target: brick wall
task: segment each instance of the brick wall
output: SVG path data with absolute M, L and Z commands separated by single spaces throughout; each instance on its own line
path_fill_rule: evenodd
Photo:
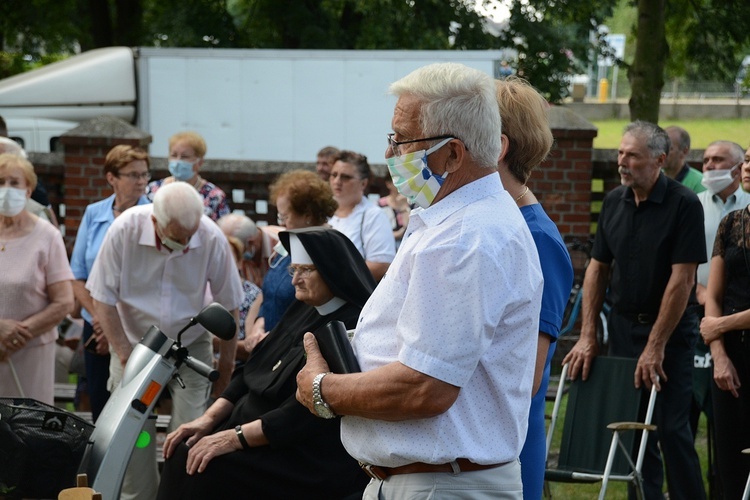
M 86 122 L 62 135 L 59 142 L 61 146 L 64 171 L 62 187 L 58 187 L 65 207 L 64 214 L 60 221 L 64 228 L 66 247 L 71 251 L 79 225 L 87 205 L 111 195 L 113 191 L 107 182 L 103 171 L 104 159 L 111 148 L 119 144 L 126 144 L 147 150 L 152 140 L 151 135 L 139 130 L 123 120 L 109 116 L 101 116 Z
M 148 149 L 152 139 L 150 135 L 116 118 L 103 116 L 87 122 L 63 135 L 60 140 L 62 152 L 49 155 L 33 155 L 32 159 L 40 179 L 46 184 L 54 210 L 60 215 L 59 204 L 64 203 L 64 215 L 59 219 L 65 230 L 66 244 L 71 251 L 79 224 L 86 206 L 107 196 L 112 192 L 103 175 L 103 162 L 107 152 L 116 144 L 128 144 Z M 550 117 L 555 143 L 549 157 L 532 175 L 529 184 L 565 239 L 587 239 L 590 230 L 591 180 L 595 166 L 592 160 L 593 140 L 597 133 L 596 128 L 588 122 L 565 108 L 551 107 Z M 276 220 L 276 209 L 267 202 L 268 185 L 284 172 L 299 168 L 314 169 L 314 163 L 291 163 L 224 160 L 208 158 L 200 174 L 224 190 L 229 198 L 232 209 L 240 209 L 257 222 L 273 224 Z M 387 194 L 383 182 L 387 170 L 384 164 L 375 164 L 368 193 Z M 168 176 L 166 158 L 152 158 L 151 168 L 154 180 Z M 240 204 L 231 202 L 232 189 L 244 189 L 245 202 Z
M 529 184 L 550 217 L 556 224 L 565 241 L 575 238 L 585 241 L 589 237 L 591 219 L 590 214 L 593 142 L 598 130 L 589 122 L 565 108 L 555 106 L 549 109 L 550 123 L 555 141 L 548 159 L 534 171 Z

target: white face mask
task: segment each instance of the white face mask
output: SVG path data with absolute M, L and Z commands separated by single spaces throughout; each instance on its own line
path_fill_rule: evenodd
M 24 189 L 22 189 L 7 187 L 2 187 L 0 190 L 0 215 L 8 217 L 13 217 L 19 214 L 25 207 L 27 200 L 26 193 L 28 192 Z
M 720 169 L 710 170 L 703 173 L 703 178 L 701 183 L 707 190 L 713 194 L 718 194 L 734 182 L 734 170 L 738 167 L 739 163 L 728 169 Z
M 433 202 L 448 173 L 447 171 L 441 176 L 433 173 L 429 168 L 427 162 L 427 156 L 447 144 L 453 138 L 447 138 L 429 149 L 408 153 L 395 157 L 387 158 L 387 165 L 395 187 L 401 194 L 405 196 L 410 204 L 416 204 L 423 208 L 429 207 Z
M 188 247 L 189 241 L 185 244 L 180 243 L 170 238 L 166 237 L 161 229 L 157 227 L 157 235 L 161 241 L 162 245 L 171 250 L 177 252 L 182 252 Z

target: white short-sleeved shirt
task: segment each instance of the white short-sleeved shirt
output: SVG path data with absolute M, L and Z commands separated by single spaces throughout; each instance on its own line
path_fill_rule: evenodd
M 707 258 L 707 262 L 698 265 L 697 272 L 697 282 L 703 286 L 707 286 L 710 266 L 715 238 L 718 230 L 719 224 L 724 217 L 732 211 L 744 208 L 750 203 L 750 193 L 746 193 L 740 185 L 735 192 L 728 196 L 726 202 L 723 202 L 720 196 L 711 194 L 711 192 L 707 190 L 697 194 L 704 211 L 704 223 Z
M 172 252 L 157 243 L 154 225 L 150 217 L 153 212 L 153 204 L 132 207 L 115 219 L 105 237 L 88 279 L 86 286 L 95 300 L 117 307 L 124 330 L 131 343 L 136 344 L 151 325 L 157 325 L 168 337 L 175 339 L 178 332 L 212 299 L 231 310 L 239 307 L 243 299 L 243 289 L 227 240 L 216 224 L 204 215 L 197 231 L 190 239 L 188 249 L 183 252 Z M 182 343 L 188 347 L 204 330 L 197 324 L 182 335 Z
M 382 466 L 398 466 L 413 462 L 444 463 L 463 457 L 482 464 L 501 463 L 518 458 L 526 433 L 534 370 L 543 281 L 536 248 L 525 221 L 510 195 L 503 189 L 498 175 L 488 175 L 459 189 L 426 210 L 414 209 L 398 255 L 361 313 L 353 343 L 362 371 L 372 370 L 397 360 L 416 370 L 461 388 L 456 402 L 446 412 L 433 418 L 392 422 L 347 416 L 342 419 L 342 440 L 349 454 L 361 461 Z
M 393 261 L 395 254 L 395 241 L 389 220 L 378 206 L 363 197 L 361 201 L 356 205 L 351 214 L 344 218 L 333 216 L 328 221 L 330 225 L 348 237 L 367 261 L 382 263 L 389 263 Z

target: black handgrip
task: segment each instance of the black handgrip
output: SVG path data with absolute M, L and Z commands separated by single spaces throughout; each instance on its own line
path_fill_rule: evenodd
M 219 371 L 207 365 L 201 361 L 189 356 L 184 359 L 184 363 L 193 370 L 199 374 L 207 378 L 210 382 L 216 381 L 219 377 Z

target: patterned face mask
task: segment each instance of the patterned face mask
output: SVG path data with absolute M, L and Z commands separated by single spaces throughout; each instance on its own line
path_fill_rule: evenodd
M 447 170 L 442 176 L 433 173 L 429 168 L 427 162 L 427 156 L 447 144 L 453 138 L 447 138 L 429 149 L 408 153 L 395 157 L 387 158 L 387 165 L 395 187 L 401 194 L 405 196 L 410 204 L 416 204 L 423 208 L 427 208 L 431 205 L 448 174 Z

